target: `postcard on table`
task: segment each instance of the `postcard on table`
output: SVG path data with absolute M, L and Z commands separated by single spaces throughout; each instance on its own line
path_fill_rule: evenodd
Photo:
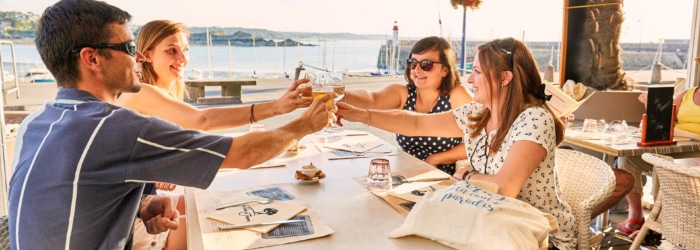
M 208 215 L 207 218 L 227 223 L 233 225 L 251 223 L 258 223 L 276 221 L 289 219 L 304 211 L 306 207 L 279 201 L 274 201 L 268 204 L 250 203 L 224 209 Z M 262 233 L 267 233 L 280 225 L 265 225 L 267 226 L 251 227 L 246 229 Z
M 380 141 L 375 140 L 373 141 L 365 141 L 348 139 L 344 139 L 339 141 L 331 143 L 324 144 L 323 147 L 334 149 L 342 150 L 357 153 L 363 153 L 381 146 L 383 143 Z
M 363 136 L 353 136 L 345 137 L 339 140 L 327 143 L 322 143 L 318 142 L 314 143 L 317 149 L 329 160 L 344 159 L 354 158 L 373 157 L 396 154 L 397 151 L 395 146 L 385 143 L 382 139 L 370 134 Z
M 292 184 L 285 183 L 254 187 L 236 190 L 204 191 L 195 191 L 194 195 L 204 249 L 250 249 L 280 245 L 321 237 L 334 233 L 334 230 L 329 227 L 296 189 Z M 304 221 L 277 225 L 266 232 L 258 230 L 265 227 L 225 230 L 217 228 L 222 225 L 231 225 L 222 221 L 232 222 L 238 224 L 241 218 L 241 214 L 250 218 L 252 223 L 258 216 L 266 217 L 270 214 L 285 214 L 270 220 L 288 219 Z M 215 208 L 231 201 L 239 200 L 246 197 L 269 198 L 279 193 L 283 193 L 274 201 L 266 205 L 250 204 L 246 207 L 235 207 L 219 211 Z M 242 214 L 229 213 L 234 210 Z M 281 207 L 274 204 L 285 204 Z

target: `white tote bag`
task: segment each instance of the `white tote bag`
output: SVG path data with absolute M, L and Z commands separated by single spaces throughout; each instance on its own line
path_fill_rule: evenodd
M 556 219 L 550 214 L 544 213 L 524 202 L 516 199 L 499 195 L 479 187 L 475 182 L 460 181 L 455 183 L 448 188 L 427 194 L 423 201 L 417 202 L 402 225 L 389 234 L 390 238 L 396 238 L 411 235 L 415 235 L 434 240 L 451 247 L 459 249 L 539 249 L 539 244 L 546 239 L 549 234 L 557 233 L 558 228 Z

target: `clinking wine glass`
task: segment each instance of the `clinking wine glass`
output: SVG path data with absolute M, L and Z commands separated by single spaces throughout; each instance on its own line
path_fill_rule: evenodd
M 326 95 L 330 94 L 334 92 L 331 75 L 328 73 L 319 73 L 315 81 L 311 84 L 313 96 L 314 99 L 320 98 Z M 330 125 L 315 134 L 325 135 L 333 132 L 330 130 Z M 334 104 L 334 99 L 327 100 L 327 104 Z
M 302 98 L 313 98 L 312 90 L 312 86 L 313 84 L 316 80 L 316 75 L 313 73 L 307 70 L 301 70 L 299 73 L 299 79 L 309 79 L 309 82 L 300 84 L 297 88 L 300 92 L 299 97 Z
M 345 95 L 345 88 L 342 73 L 320 73 L 318 77 L 312 86 L 312 90 L 314 98 L 319 98 L 327 94 L 335 93 L 336 97 L 332 99 L 327 102 L 329 104 L 333 104 L 338 101 L 342 100 Z M 332 123 L 326 127 L 318 134 L 327 134 L 339 132 L 343 130 L 343 127 L 338 126 L 334 123 Z
M 334 99 L 334 103 L 336 103 L 341 100 L 345 97 L 345 87 L 343 79 L 343 74 L 341 73 L 333 73 L 329 75 L 331 79 L 330 81 L 330 85 L 331 85 L 336 96 Z M 332 123 L 331 126 L 330 126 L 326 128 L 327 132 L 339 132 L 343 130 L 343 127 L 339 126 L 335 123 Z

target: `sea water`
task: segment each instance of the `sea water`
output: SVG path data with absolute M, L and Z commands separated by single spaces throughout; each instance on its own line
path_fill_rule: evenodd
M 190 45 L 190 61 L 187 67 L 186 77 L 194 77 L 194 71 L 200 72 L 202 78 L 243 78 L 254 76 L 264 78 L 285 77 L 285 73 L 293 78 L 295 69 L 302 61 L 307 69 L 349 73 L 377 73 L 377 59 L 383 41 L 357 40 L 332 40 L 323 41 L 313 40 L 307 41 L 301 40 L 305 44 L 313 44 L 314 46 L 298 46 L 259 47 L 212 46 Z M 15 44 L 14 49 L 18 76 L 26 75 L 27 70 L 43 63 L 34 45 L 21 45 Z M 1 51 L 3 66 L 5 71 L 12 72 L 12 59 L 10 46 L 3 44 Z

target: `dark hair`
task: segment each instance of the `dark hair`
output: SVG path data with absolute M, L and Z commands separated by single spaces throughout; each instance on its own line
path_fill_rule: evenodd
M 56 79 L 59 87 L 75 87 L 80 78 L 78 67 L 78 53 L 71 53 L 69 50 L 88 45 L 103 44 L 113 35 L 107 27 L 111 23 L 125 24 L 130 21 L 131 15 L 127 12 L 101 1 L 89 0 L 62 0 L 45 9 L 40 19 L 36 33 L 35 44 L 43 62 Z M 108 53 L 97 50 L 101 55 L 108 57 Z
M 486 85 L 486 90 L 481 91 L 485 93 L 491 93 L 491 88 L 497 88 L 497 95 L 506 94 L 505 102 L 501 107 L 502 120 L 492 141 L 489 153 L 492 154 L 497 152 L 509 129 L 519 115 L 527 108 L 536 106 L 544 108 L 550 112 L 555 123 L 556 145 L 560 144 L 564 137 L 564 126 L 561 120 L 555 115 L 546 103 L 536 97 L 542 82 L 539 69 L 533 56 L 525 44 L 519 40 L 515 40 L 511 53 L 512 59 L 512 67 L 510 58 L 498 45 L 500 38 L 478 46 L 477 53 L 481 67 L 481 71 L 487 82 L 492 83 Z M 470 137 L 475 137 L 483 130 L 490 116 L 490 112 L 488 108 L 476 115 L 467 117 L 473 122 L 469 125 L 470 131 Z M 508 88 L 499 87 L 503 74 L 508 71 L 512 72 L 513 76 Z M 491 97 L 492 102 L 498 97 Z
M 443 79 L 439 89 L 440 95 L 444 96 L 448 95 L 455 86 L 461 84 L 457 69 L 456 68 L 456 63 L 455 54 L 449 42 L 443 38 L 434 36 L 430 36 L 422 39 L 415 43 L 410 52 L 409 57 L 410 58 L 412 54 L 421 54 L 432 49 L 438 51 L 441 65 L 448 68 L 448 74 Z M 408 64 L 406 66 L 404 74 L 404 78 L 412 87 L 415 84 L 411 77 L 411 70 Z

